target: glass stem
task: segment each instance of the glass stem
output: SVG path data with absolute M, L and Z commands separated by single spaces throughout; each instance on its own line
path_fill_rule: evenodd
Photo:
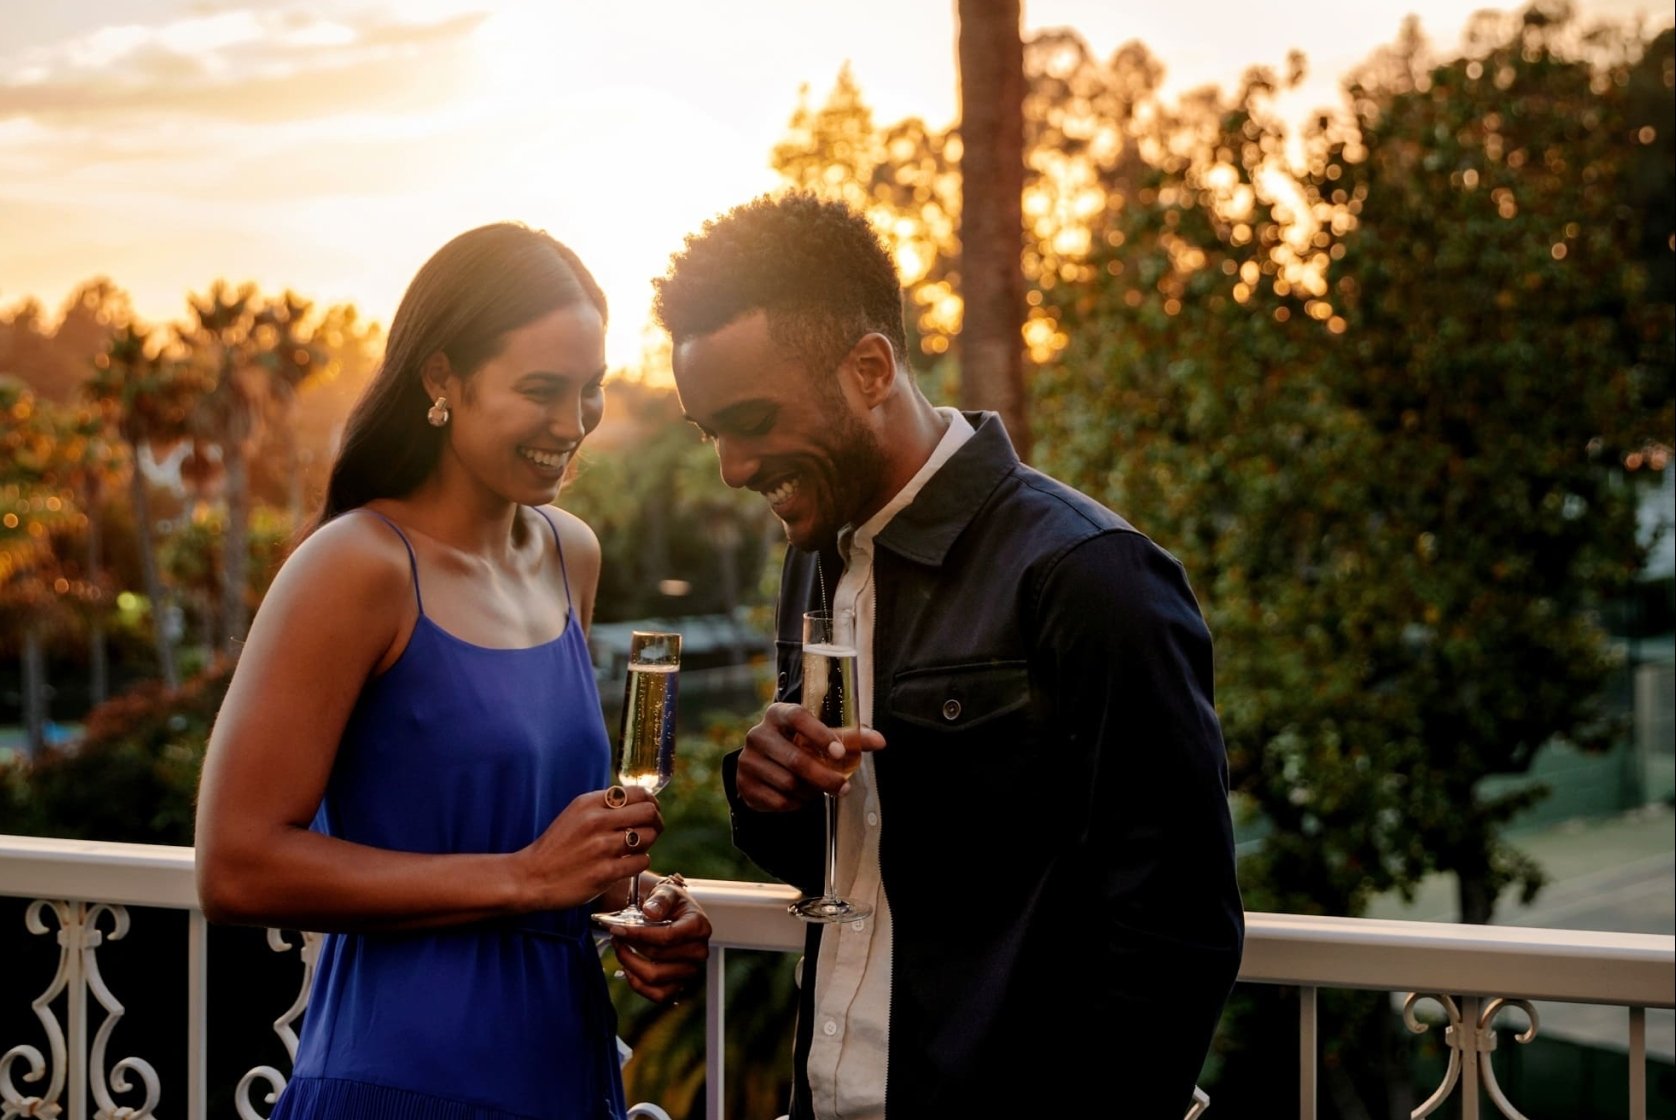
M 831 794 L 823 794 L 825 805 L 826 856 L 825 881 L 825 897 L 829 900 L 835 900 L 837 896 L 836 886 L 837 860 L 836 834 L 837 824 L 837 798 Z
M 629 879 L 628 896 L 626 910 L 633 912 L 639 912 L 641 904 L 640 879 L 639 874 L 635 874 Z

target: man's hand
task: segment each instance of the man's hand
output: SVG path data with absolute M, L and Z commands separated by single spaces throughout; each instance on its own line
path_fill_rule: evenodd
M 676 879 L 665 879 L 642 903 L 642 909 L 650 920 L 669 924 L 612 927 L 612 938 L 615 951 L 628 985 L 647 999 L 660 1003 L 672 1000 L 699 979 L 708 955 L 711 924 L 704 912 Z
M 871 729 L 838 732 L 825 726 L 805 708 L 791 703 L 770 704 L 762 721 L 750 730 L 736 770 L 738 794 L 747 806 L 760 812 L 784 812 L 798 809 L 823 793 L 839 794 L 847 788 L 847 776 L 838 768 L 847 753 L 875 751 L 886 745 L 883 736 Z

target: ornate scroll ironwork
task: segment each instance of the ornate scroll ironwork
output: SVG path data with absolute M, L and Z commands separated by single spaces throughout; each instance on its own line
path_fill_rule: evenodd
M 43 1026 L 51 1053 L 50 1078 L 44 1093 L 25 1097 L 12 1078 L 12 1069 L 20 1058 L 29 1065 L 22 1081 L 37 1082 L 48 1075 L 49 1062 L 38 1048 L 20 1043 L 0 1057 L 0 1119 L 29 1118 L 52 1120 L 63 1113 L 65 1089 L 72 1084 L 79 1093 L 80 1074 L 84 1071 L 96 1106 L 95 1120 L 152 1120 L 160 1095 L 159 1080 L 152 1066 L 140 1058 L 122 1058 L 106 1073 L 106 1051 L 113 1031 L 126 1010 L 103 981 L 96 952 L 105 939 L 120 940 L 130 928 L 127 908 L 115 904 L 60 900 L 34 900 L 26 910 L 25 923 L 30 932 L 42 936 L 50 931 L 44 917 L 49 913 L 58 921 L 59 966 L 47 989 L 31 1003 Z M 85 1035 L 85 994 L 90 991 L 105 1013 L 86 1058 L 72 1051 L 52 1004 L 65 994 L 68 1035 L 79 1047 Z M 113 1094 L 127 1094 L 136 1088 L 128 1075 L 137 1074 L 145 1088 L 144 1102 L 137 1106 L 116 1104 Z M 101 915 L 109 915 L 112 929 L 106 935 L 97 928 Z
M 290 1007 L 274 1022 L 273 1028 L 285 1047 L 294 1066 L 299 1038 L 291 1025 L 304 1013 L 310 992 L 322 935 L 314 932 L 302 932 L 299 949 L 303 972 L 298 993 Z M 269 1090 L 263 1097 L 264 1104 L 273 1105 L 287 1083 L 286 1076 L 272 1067 L 264 1065 L 253 1068 L 242 1077 L 235 1090 L 235 1108 L 242 1120 L 265 1120 L 251 1102 L 250 1095 L 254 1083 L 259 1079 L 266 1082 Z M 274 952 L 284 953 L 293 948 L 281 930 L 269 929 L 267 936 L 269 946 Z
M 1443 1081 L 1434 1092 L 1411 1113 L 1411 1120 L 1420 1120 L 1436 1110 L 1454 1091 L 1469 1055 L 1488 1095 L 1498 1110 L 1509 1120 L 1528 1120 L 1506 1097 L 1496 1078 L 1491 1057 L 1499 1042 L 1492 1021 L 1507 1007 L 1519 1008 L 1527 1018 L 1527 1028 L 1515 1036 L 1517 1043 L 1526 1044 L 1534 1039 L 1539 1029 L 1539 1016 L 1528 1000 L 1497 998 L 1488 1001 L 1470 1027 L 1453 998 L 1445 994 L 1417 992 L 1409 995 L 1404 1002 L 1403 1017 L 1406 1026 L 1414 1034 L 1426 1033 L 1430 1025 L 1418 1020 L 1413 1010 L 1420 1000 L 1429 999 L 1441 1006 L 1447 1018 L 1445 1040 L 1449 1050 L 1448 1064 Z
M 43 1025 L 51 1052 L 51 1078 L 44 1093 L 25 1097 L 12 1080 L 12 1067 L 20 1057 L 28 1063 L 28 1071 L 22 1075 L 23 1082 L 38 1082 L 47 1075 L 48 1065 L 45 1057 L 38 1048 L 24 1044 L 14 1046 L 0 1058 L 0 1118 L 24 1117 L 51 1120 L 59 1115 L 67 1071 L 67 1051 L 64 1031 L 51 1005 L 68 986 L 79 961 L 71 952 L 72 924 L 79 921 L 79 914 L 72 916 L 71 903 L 41 900 L 30 903 L 25 916 L 26 927 L 32 934 L 45 935 L 49 930 L 42 916 L 49 911 L 58 919 L 60 956 L 57 970 L 46 990 L 32 1001 L 32 1009 Z

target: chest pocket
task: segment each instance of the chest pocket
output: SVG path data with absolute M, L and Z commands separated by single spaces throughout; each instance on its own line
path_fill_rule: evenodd
M 1026 663 L 1018 659 L 906 670 L 896 674 L 890 689 L 888 745 L 876 762 L 882 796 L 907 805 L 936 804 L 936 829 L 960 836 L 963 856 L 1021 882 L 1030 882 L 1055 839 L 1044 800 L 1028 796 L 1052 777 L 1044 749 L 1044 734 Z M 888 824 L 882 843 L 890 843 L 892 826 Z
M 888 709 L 894 718 L 917 728 L 964 737 L 962 733 L 1016 731 L 1023 724 L 1032 699 L 1027 663 L 1018 659 L 899 671 L 892 685 Z

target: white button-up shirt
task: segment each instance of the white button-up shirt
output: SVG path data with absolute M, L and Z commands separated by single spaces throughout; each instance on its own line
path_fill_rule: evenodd
M 872 909 L 872 917 L 826 930 L 821 938 L 814 997 L 815 1024 L 807 1068 L 814 1110 L 820 1120 L 883 1120 L 885 1103 L 891 957 L 891 917 L 880 874 L 878 842 L 882 820 L 871 754 L 865 755 L 848 794 L 839 800 L 837 890 L 841 895 Z M 832 609 L 854 611 L 857 652 L 856 690 L 859 720 L 866 727 L 873 721 L 873 643 L 876 595 L 873 579 L 874 539 L 890 520 L 913 501 L 925 484 L 975 431 L 956 409 L 938 408 L 949 424 L 931 456 L 904 488 L 860 528 L 841 531 L 838 544 L 847 566 L 833 594 Z

